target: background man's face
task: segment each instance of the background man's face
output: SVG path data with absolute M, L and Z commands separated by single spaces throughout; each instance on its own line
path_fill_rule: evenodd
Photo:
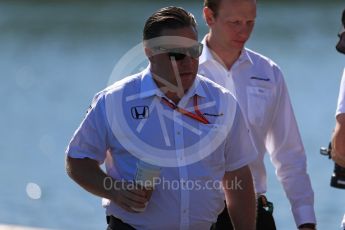
M 222 0 L 219 6 L 217 17 L 213 18 L 213 23 L 209 24 L 215 37 L 221 42 L 223 46 L 238 51 L 242 50 L 246 42 L 249 38 L 254 26 L 256 15 L 256 4 L 254 0 Z

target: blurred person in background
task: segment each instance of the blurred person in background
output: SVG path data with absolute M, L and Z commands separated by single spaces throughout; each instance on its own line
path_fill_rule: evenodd
M 316 228 L 316 219 L 314 209 L 314 195 L 307 169 L 307 164 L 305 150 L 301 139 L 283 75 L 276 63 L 264 56 L 246 48 L 245 45 L 250 36 L 254 26 L 256 17 L 256 0 L 204 0 L 203 16 L 209 28 L 209 33 L 203 38 L 204 49 L 199 61 L 199 73 L 207 77 L 230 90 L 235 95 L 246 118 L 254 142 L 259 154 L 257 160 L 250 165 L 254 179 L 258 202 L 257 225 L 257 230 L 276 230 L 273 214 L 273 204 L 267 200 L 266 195 L 267 190 L 266 171 L 264 163 L 264 156 L 267 151 L 276 170 L 277 178 L 281 183 L 290 202 L 297 229 L 311 230 Z M 216 225 L 216 229 L 231 229 L 231 220 L 225 209 L 219 216 Z
M 335 163 L 344 168 L 345 166 L 345 67 L 344 69 L 339 92 L 337 109 L 336 112 L 336 124 L 332 139 L 332 149 L 331 154 L 333 159 Z M 336 50 L 341 54 L 345 54 L 345 9 L 343 9 L 341 21 L 342 23 L 341 28 L 338 34 L 339 40 L 336 46 Z M 345 213 L 341 225 L 341 229 L 345 230 Z
M 344 69 L 339 92 L 337 109 L 336 112 L 336 124 L 332 139 L 332 159 L 339 165 L 345 168 L 345 69 Z M 342 15 L 342 24 L 341 29 L 338 35 L 339 36 L 339 40 L 336 46 L 337 51 L 345 55 L 345 8 Z

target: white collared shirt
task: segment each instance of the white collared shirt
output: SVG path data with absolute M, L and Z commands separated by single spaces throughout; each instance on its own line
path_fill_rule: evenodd
M 242 51 L 240 56 L 229 70 L 214 58 L 214 53 L 206 46 L 206 35 L 202 42 L 204 45 L 204 49 L 199 61 L 199 74 L 204 76 L 227 88 L 234 94 L 238 101 L 251 131 L 253 140 L 259 154 L 257 160 L 250 165 L 254 179 L 256 191 L 258 194 L 267 192 L 266 170 L 264 163 L 264 156 L 267 151 L 270 155 L 271 160 L 276 169 L 277 176 L 282 185 L 291 204 L 294 217 L 297 226 L 303 223 L 316 223 L 314 208 L 314 194 L 311 185 L 310 179 L 306 171 L 306 156 L 290 101 L 286 85 L 279 67 L 271 60 L 246 48 Z
M 247 165 L 256 159 L 257 155 L 252 154 L 254 150 L 245 121 L 234 97 L 224 88 L 201 76 L 197 76 L 193 85 L 176 105 L 193 112 L 193 96 L 197 95 L 199 109 L 210 122 L 210 124 L 204 124 L 185 116 L 161 103 L 160 98 L 164 96 L 153 80 L 150 72 L 147 68 L 142 73 L 123 79 L 96 95 L 95 99 L 86 117 L 74 135 L 66 151 L 69 156 L 75 158 L 89 158 L 97 160 L 101 165 L 105 160 L 107 174 L 116 179 L 130 181 L 134 180 L 138 158 L 129 152 L 155 148 L 163 156 L 160 163 L 169 165 L 173 157 L 179 167 L 162 167 L 160 175 L 161 182 L 157 184 L 145 212 L 139 213 L 129 213 L 113 202 L 107 204 L 106 211 L 108 215 L 113 215 L 137 229 L 210 229 L 211 224 L 216 222 L 218 214 L 224 209 L 224 194 L 220 187 L 223 176 L 226 171 L 232 171 Z M 199 150 L 193 150 L 193 155 L 202 154 L 204 149 L 213 149 L 211 154 L 198 160 L 188 156 L 188 147 L 196 145 Z M 122 112 L 129 125 L 129 131 L 120 128 L 121 123 L 113 123 L 112 118 L 121 116 Z M 219 133 L 218 127 L 225 125 L 229 128 L 227 135 L 220 133 L 223 138 L 219 146 L 214 146 L 219 138 L 215 138 Z M 160 114 L 164 114 L 165 134 L 160 121 Z M 195 134 L 196 130 L 207 134 L 206 139 Z M 122 95 L 123 102 L 113 103 L 118 95 Z M 153 102 L 159 100 L 156 109 L 151 106 Z M 112 128 L 121 129 L 120 134 Z M 128 145 L 128 140 L 132 140 L 132 145 Z M 139 136 L 138 144 L 134 141 Z M 140 140 L 145 141 L 139 145 Z M 190 164 L 185 161 L 195 162 Z
M 343 73 L 343 74 L 340 86 L 339 94 L 338 99 L 338 104 L 337 106 L 336 115 L 338 115 L 342 113 L 345 113 L 345 67 Z

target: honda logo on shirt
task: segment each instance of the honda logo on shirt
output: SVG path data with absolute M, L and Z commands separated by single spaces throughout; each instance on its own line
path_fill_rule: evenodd
M 132 107 L 131 110 L 132 117 L 135 119 L 144 119 L 148 118 L 149 114 L 149 107 L 147 106 L 135 106 L 137 107 Z

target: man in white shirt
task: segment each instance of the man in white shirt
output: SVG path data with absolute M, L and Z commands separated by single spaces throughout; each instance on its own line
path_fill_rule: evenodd
M 339 93 L 337 110 L 336 113 L 336 124 L 332 139 L 332 158 L 339 166 L 345 167 L 345 68 L 344 70 Z M 342 26 L 340 31 L 338 35 L 339 36 L 339 40 L 336 46 L 337 51 L 345 55 L 345 9 L 342 14 Z
M 75 133 L 67 149 L 66 168 L 69 176 L 88 192 L 104 198 L 108 224 L 108 230 L 141 229 L 154 229 L 209 230 L 212 224 L 216 222 L 218 214 L 224 209 L 224 190 L 228 208 L 237 230 L 255 230 L 255 194 L 252 178 L 248 164 L 256 159 L 255 150 L 250 139 L 249 132 L 237 102 L 228 90 L 197 74 L 198 68 L 198 59 L 202 51 L 202 44 L 197 41 L 196 23 L 193 15 L 178 7 L 166 7 L 157 11 L 146 21 L 144 29 L 144 49 L 150 63 L 149 67 L 142 72 L 126 78 L 116 83 L 97 94 L 85 118 Z M 135 183 L 139 175 L 145 187 Z M 149 177 L 155 179 L 150 186 L 146 186 Z M 106 173 L 99 167 L 104 161 L 106 166 Z
M 199 74 L 204 75 L 219 84 L 229 89 L 237 98 L 250 130 L 259 155 L 256 161 L 250 165 L 254 179 L 258 202 L 258 208 L 257 229 L 264 230 L 277 229 L 272 215 L 273 208 L 272 203 L 268 202 L 264 195 L 267 191 L 266 172 L 264 162 L 265 153 L 268 152 L 271 160 L 276 169 L 277 177 L 282 184 L 291 206 L 296 225 L 300 229 L 315 229 L 316 220 L 314 210 L 314 195 L 306 168 L 306 157 L 304 149 L 291 105 L 286 85 L 279 67 L 271 60 L 244 47 L 246 42 L 249 38 L 255 23 L 256 13 L 256 0 L 204 0 L 203 14 L 210 31 L 203 40 L 204 49 L 199 61 Z M 217 225 L 229 229 L 230 221 L 225 209 L 218 219 Z

